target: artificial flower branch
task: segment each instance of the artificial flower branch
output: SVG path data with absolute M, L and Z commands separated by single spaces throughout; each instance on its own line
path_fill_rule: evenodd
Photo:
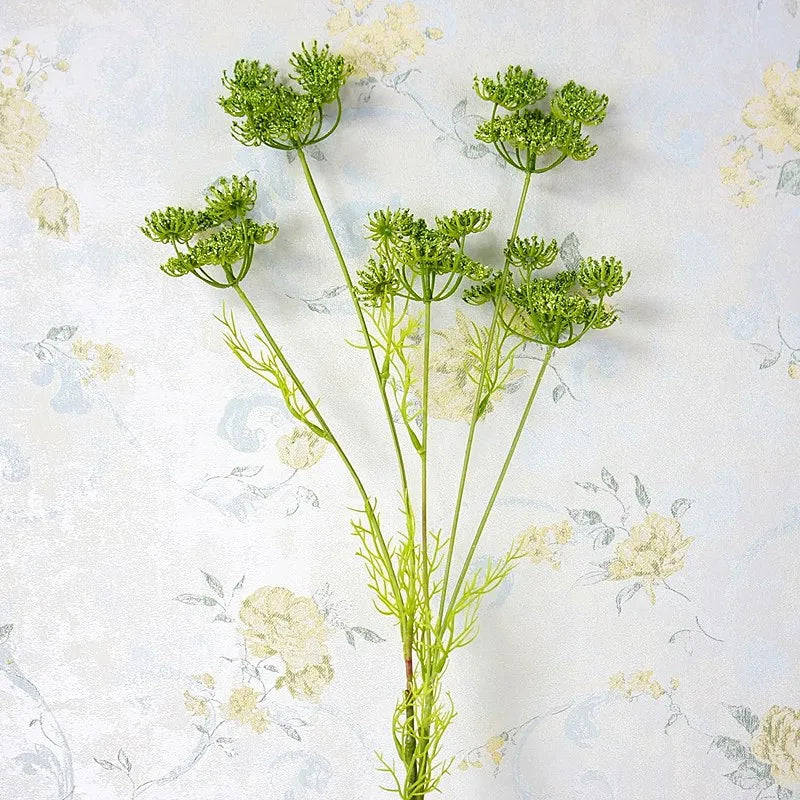
M 550 95 L 548 81 L 517 65 L 494 77 L 475 79 L 476 94 L 492 103 L 491 117 L 475 130 L 478 139 L 492 144 L 501 159 L 525 175 L 515 217 L 499 271 L 472 258 L 467 251 L 467 240 L 489 228 L 490 210 L 456 210 L 431 224 L 405 209 L 378 210 L 368 216 L 366 228 L 375 253 L 353 279 L 308 165 L 305 149 L 326 139 L 338 128 L 344 112 L 340 93 L 352 70 L 343 58 L 314 43 L 291 55 L 289 81 L 271 66 L 240 59 L 222 81 L 227 92 L 219 105 L 233 117 L 232 134 L 242 144 L 295 152 L 352 300 L 365 350 L 377 385 L 398 469 L 404 529 L 393 538 L 385 536 L 377 504 L 322 412 L 241 284 L 253 265 L 255 247 L 270 243 L 278 233 L 277 226 L 250 218 L 258 197 L 255 182 L 247 178 L 221 179 L 208 190 L 202 212 L 172 207 L 148 215 L 142 230 L 152 240 L 170 245 L 175 253 L 161 267 L 170 276 L 192 274 L 213 288 L 233 288 L 258 328 L 258 352 L 251 347 L 224 306 L 221 317 L 227 344 L 242 364 L 279 391 L 290 414 L 336 450 L 361 499 L 363 517 L 351 521 L 379 612 L 393 618 L 399 626 L 404 684 L 392 718 L 391 735 L 403 771 L 379 754 L 381 768 L 402 800 L 421 800 L 438 789 L 452 762 L 443 754 L 443 737 L 455 715 L 454 704 L 442 687 L 451 653 L 475 639 L 479 601 L 502 582 L 522 555 L 518 544 L 476 571 L 473 562 L 554 352 L 577 344 L 590 330 L 608 327 L 618 318 L 606 300 L 622 288 L 628 277 L 617 258 L 583 259 L 579 268 L 539 276 L 558 256 L 557 242 L 519 235 L 532 176 L 553 170 L 568 159 L 582 162 L 598 150 L 582 129 L 604 121 L 608 98 L 571 81 Z M 430 524 L 431 345 L 436 304 L 452 298 L 460 289 L 469 305 L 494 304 L 489 326 L 472 323 L 465 379 L 474 391 L 466 442 L 448 536 Z M 477 428 L 514 373 L 514 354 L 527 343 L 545 349 L 540 368 L 452 588 L 455 550 Z M 397 426 L 403 426 L 419 462 L 419 507 L 412 501 L 408 469 Z M 414 355 L 421 350 L 421 370 Z

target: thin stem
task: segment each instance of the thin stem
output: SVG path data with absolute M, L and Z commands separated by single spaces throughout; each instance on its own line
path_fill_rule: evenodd
M 429 416 L 429 387 L 431 328 L 431 301 L 427 300 L 424 304 L 423 372 L 422 411 L 421 482 L 421 502 L 420 506 L 422 555 L 423 562 L 422 567 L 423 595 L 426 610 L 430 609 L 430 584 L 428 552 L 428 438 Z M 430 630 L 426 628 L 426 635 L 429 641 Z
M 292 368 L 276 341 L 240 285 L 236 282 L 234 289 L 250 313 L 269 345 L 273 350 L 291 379 L 297 387 L 305 401 L 318 421 L 319 425 L 344 464 L 362 498 L 365 508 L 365 512 L 384 560 L 398 608 L 402 610 L 402 595 L 389 550 L 373 508 L 372 501 L 367 492 L 360 477 L 314 401 Z
M 441 633 L 444 616 L 446 597 L 451 570 L 456 538 L 477 423 L 481 415 L 482 393 L 488 376 L 489 362 L 488 357 L 482 367 L 476 391 L 460 476 L 448 545 L 440 603 L 437 630 Z M 491 347 L 501 315 L 502 298 L 511 262 L 506 258 L 503 270 L 497 290 L 498 295 L 487 337 L 487 353 L 491 353 Z M 510 239 L 515 238 L 518 233 L 531 179 L 531 172 L 526 171 Z
M 297 152 L 310 191 L 322 220 L 342 272 L 355 309 L 381 396 L 382 403 L 389 426 L 400 474 L 404 506 L 410 512 L 410 500 L 404 459 L 398 436 L 395 422 L 390 407 L 386 390 L 372 340 L 368 330 L 366 320 L 357 298 L 351 276 L 319 194 L 302 147 Z
M 478 525 L 460 574 L 453 591 L 447 614 L 449 615 L 458 598 L 458 594 L 466 577 L 479 542 L 485 528 L 523 432 L 549 362 L 554 351 L 553 346 L 549 346 L 546 352 L 530 395 L 517 428 L 484 512 Z
M 50 172 L 54 180 L 56 188 L 60 188 L 57 176 L 53 168 L 49 162 L 41 155 L 37 155 L 37 157 L 47 168 Z

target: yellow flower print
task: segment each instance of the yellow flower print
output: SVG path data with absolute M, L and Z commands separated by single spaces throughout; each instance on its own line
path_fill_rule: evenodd
M 680 686 L 680 682 L 678 678 L 674 677 L 670 679 L 670 687 L 673 691 L 678 689 Z
M 80 360 L 88 360 L 90 351 L 93 345 L 91 341 L 78 338 L 72 340 L 71 348 L 74 356 Z
M 277 442 L 278 455 L 282 463 L 296 470 L 306 469 L 317 463 L 321 458 L 326 448 L 326 442 L 307 428 L 298 426 L 289 434 L 280 437 Z
M 211 674 L 207 673 L 202 674 L 193 677 L 196 681 L 204 686 L 209 689 L 213 689 L 216 683 L 214 678 Z
M 506 739 L 502 736 L 494 736 L 485 745 L 489 755 L 495 765 L 499 766 L 505 754 L 505 749 Z
M 462 311 L 457 311 L 455 324 L 445 329 L 432 331 L 441 340 L 441 346 L 432 351 L 430 362 L 429 412 L 432 418 L 451 420 L 470 420 L 475 399 L 476 387 L 474 380 L 479 363 L 474 352 L 474 333 L 469 319 Z M 413 354 L 412 369 L 417 386 L 422 382 L 418 378 L 423 372 L 423 354 L 421 345 Z M 509 392 L 516 381 L 526 374 L 522 369 L 510 373 L 505 380 L 505 392 Z M 503 396 L 504 392 L 500 390 L 492 397 L 495 402 Z M 490 402 L 485 413 L 490 413 L 495 406 Z
M 666 692 L 661 683 L 654 679 L 652 670 L 641 670 L 631 674 L 627 679 L 623 672 L 616 673 L 609 678 L 609 689 L 624 695 L 628 700 L 643 696 L 648 696 L 656 700 L 664 696 Z M 677 689 L 677 681 L 674 677 L 670 684 L 672 690 Z
M 328 20 L 327 29 L 331 34 L 336 35 L 344 32 L 351 28 L 353 24 L 350 8 L 342 7 Z
M 209 712 L 209 707 L 206 699 L 195 697 L 188 690 L 184 692 L 184 704 L 187 711 L 193 716 L 208 716 Z
M 609 688 L 613 691 L 624 691 L 626 686 L 625 676 L 623 672 L 619 672 L 612 675 L 609 679 Z
M 753 205 L 758 199 L 757 190 L 764 186 L 764 181 L 759 178 L 751 171 L 750 162 L 754 155 L 753 151 L 744 146 L 739 146 L 732 155 L 730 164 L 720 168 L 722 183 L 734 189 L 731 199 L 735 204 L 743 208 Z
M 763 72 L 763 81 L 767 94 L 752 98 L 743 109 L 742 118 L 745 124 L 756 130 L 756 137 L 762 145 L 777 154 L 781 154 L 787 145 L 795 150 L 800 150 L 800 69 L 793 70 L 784 63 L 776 62 Z
M 79 211 L 75 200 L 64 190 L 56 186 L 37 189 L 28 203 L 27 210 L 30 217 L 38 222 L 39 229 L 48 235 L 67 240 L 71 231 L 77 232 L 79 228 Z
M 223 713 L 226 718 L 252 728 L 255 732 L 260 734 L 268 728 L 269 718 L 266 711 L 258 707 L 259 692 L 248 686 L 242 686 L 232 690 L 228 703 L 223 706 Z
M 0 184 L 18 186 L 22 184 L 25 172 L 31 163 L 47 134 L 48 126 L 36 105 L 27 99 L 23 91 L 16 87 L 8 88 L 0 85 Z
M 561 568 L 561 563 L 556 557 L 556 548 L 570 541 L 574 532 L 569 522 L 563 521 L 556 524 L 544 527 L 530 526 L 518 538 L 517 543 L 521 554 L 536 564 L 547 562 L 555 569 Z
M 98 344 L 91 341 L 77 338 L 72 341 L 71 348 L 73 354 L 78 360 L 88 362 L 91 366 L 88 377 L 84 379 L 87 384 L 93 378 L 108 380 L 114 375 L 119 373 L 123 367 L 123 354 L 121 350 L 112 344 Z
M 331 34 L 341 36 L 342 40 L 338 49 L 354 67 L 354 76 L 361 77 L 377 74 L 385 74 L 397 71 L 399 58 L 404 58 L 411 61 L 424 53 L 426 40 L 440 38 L 441 32 L 437 29 L 426 28 L 423 32 L 418 26 L 420 15 L 414 2 L 391 3 L 385 6 L 383 18 L 368 19 L 366 12 L 372 0 L 354 0 L 350 9 L 342 2 L 335 2 L 336 11 L 328 21 L 328 30 Z
M 256 590 L 243 601 L 240 610 L 240 618 L 245 626 L 242 630 L 249 652 L 253 655 L 261 657 L 279 656 L 285 663 L 288 671 L 299 672 L 309 665 L 322 663 L 328 656 L 326 643 L 327 633 L 324 619 L 316 603 L 310 598 L 296 595 L 286 588 L 266 586 Z
M 106 381 L 112 376 L 120 371 L 122 367 L 122 351 L 110 344 L 99 345 L 94 344 L 94 357 L 92 365 L 92 375 Z
M 651 603 L 655 603 L 655 585 L 684 568 L 684 554 L 694 538 L 682 536 L 680 521 L 654 513 L 649 513 L 643 522 L 631 528 L 629 536 L 616 546 L 615 558 L 608 566 L 608 577 L 612 580 L 640 579 L 647 590 Z
M 571 540 L 574 534 L 573 528 L 568 521 L 563 521 L 549 527 L 555 537 L 555 541 L 559 544 L 565 544 Z
M 319 702 L 323 689 L 332 682 L 334 674 L 330 659 L 326 656 L 320 663 L 310 664 L 297 672 L 289 670 L 275 682 L 276 688 L 286 687 L 293 697 L 306 699 Z
M 800 788 L 800 711 L 786 706 L 772 706 L 761 721 L 761 725 L 749 746 L 754 756 L 769 764 L 775 781 L 788 789 Z
M 800 363 L 793 362 L 789 364 L 788 370 L 788 374 L 789 378 L 796 380 L 800 380 Z

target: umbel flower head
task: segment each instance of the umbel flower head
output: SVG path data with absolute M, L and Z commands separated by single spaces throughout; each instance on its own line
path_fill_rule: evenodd
M 207 190 L 205 208 L 199 211 L 171 206 L 148 215 L 141 230 L 151 240 L 173 246 L 175 253 L 160 268 L 167 274 L 176 278 L 191 273 L 213 286 L 223 288 L 236 285 L 245 277 L 251 265 L 255 245 L 266 244 L 274 238 L 279 228 L 271 223 L 257 223 L 246 215 L 254 208 L 257 197 L 257 185 L 251 178 L 235 176 L 228 178 L 221 178 Z M 207 271 L 208 266 L 222 268 L 222 278 L 218 280 Z
M 491 211 L 472 209 L 457 211 L 446 217 L 436 217 L 435 227 L 430 227 L 424 219 L 417 218 L 407 209 L 373 211 L 367 218 L 367 237 L 375 242 L 376 257 L 370 258 L 365 268 L 358 272 L 358 296 L 367 305 L 378 305 L 393 296 L 429 302 L 448 298 L 453 295 L 464 278 L 479 281 L 489 278 L 492 272 L 488 267 L 472 259 L 463 252 L 465 236 L 485 230 L 491 221 Z
M 578 270 L 566 269 L 547 276 L 533 275 L 553 263 L 557 252 L 556 241 L 547 242 L 535 236 L 525 239 L 518 237 L 508 242 L 506 255 L 509 265 L 515 269 L 508 275 L 497 272 L 466 290 L 463 298 L 473 306 L 491 302 L 500 303 L 500 321 L 509 333 L 531 342 L 555 348 L 564 348 L 576 343 L 590 330 L 610 327 L 617 319 L 617 313 L 605 300 L 623 288 L 628 279 L 620 261 L 612 257 L 586 258 L 581 261 Z
M 264 145 L 283 150 L 293 150 L 319 142 L 335 131 L 341 116 L 340 91 L 353 69 L 342 56 L 331 53 L 328 45 L 320 47 L 314 41 L 310 48 L 302 43 L 300 51 L 293 53 L 289 60 L 292 71 L 287 77 L 295 86 L 279 76 L 278 70 L 267 64 L 263 65 L 258 61 L 241 59 L 235 63 L 232 73 L 223 72 L 222 84 L 229 93 L 218 100 L 225 112 L 236 118 L 232 125 L 233 137 L 245 145 Z M 325 106 L 333 103 L 337 105 L 335 118 L 324 132 Z
M 504 74 L 498 73 L 495 78 L 475 78 L 474 87 L 478 96 L 494 104 L 491 118 L 478 126 L 475 135 L 479 140 L 493 145 L 501 157 L 512 166 L 529 173 L 544 172 L 560 164 L 567 158 L 579 161 L 586 160 L 596 154 L 597 148 L 582 132 L 582 125 L 599 125 L 605 117 L 608 101 L 607 96 L 570 81 L 551 95 L 549 111 L 536 105 L 548 97 L 548 81 L 519 66 L 509 66 Z M 505 109 L 511 113 L 498 115 L 498 108 Z M 547 164 L 536 163 L 547 156 Z

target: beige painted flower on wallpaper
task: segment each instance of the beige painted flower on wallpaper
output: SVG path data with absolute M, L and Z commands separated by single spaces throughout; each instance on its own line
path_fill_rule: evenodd
M 28 203 L 27 210 L 30 217 L 38 222 L 39 229 L 48 235 L 67 240 L 70 232 L 77 232 L 79 228 L 79 212 L 77 204 L 70 194 L 55 185 L 36 190 Z
M 21 186 L 26 172 L 47 134 L 48 126 L 36 105 L 26 98 L 25 93 L 18 87 L 7 87 L 0 85 L 0 184 Z
M 743 109 L 742 118 L 747 125 L 757 131 L 756 137 L 762 145 L 777 154 L 781 154 L 787 145 L 795 150 L 800 150 L 800 69 L 793 70 L 784 63 L 776 62 L 763 72 L 763 82 L 768 94 L 752 98 Z
M 774 705 L 761 720 L 761 725 L 750 744 L 753 755 L 770 765 L 772 776 L 777 783 L 789 789 L 800 788 L 800 711 L 789 707 Z
M 242 630 L 249 652 L 253 655 L 263 657 L 278 655 L 285 663 L 288 671 L 299 672 L 309 665 L 322 663 L 328 656 L 326 641 L 327 631 L 324 618 L 315 602 L 311 598 L 296 595 L 286 588 L 266 586 L 256 590 L 243 601 L 240 610 L 240 618 L 245 626 Z
M 207 716 L 210 711 L 207 699 L 197 697 L 193 695 L 187 690 L 184 693 L 184 704 L 187 711 L 193 716 Z
M 398 68 L 398 59 L 404 58 L 411 62 L 424 53 L 426 41 L 441 38 L 443 32 L 436 28 L 419 28 L 420 14 L 413 2 L 391 3 L 384 7 L 382 17 L 368 18 L 367 11 L 372 5 L 371 0 L 354 0 L 349 6 L 342 0 L 333 0 L 332 4 L 336 10 L 326 26 L 331 34 L 341 37 L 338 49 L 355 68 L 353 74 L 357 77 L 395 72 Z
M 455 324 L 447 328 L 433 331 L 442 344 L 430 354 L 429 414 L 432 418 L 450 420 L 470 420 L 475 400 L 478 361 L 473 351 L 474 344 L 473 337 L 474 333 L 468 318 L 463 312 L 457 310 Z M 522 370 L 515 370 L 506 378 L 505 389 L 498 392 L 492 397 L 495 402 L 505 394 L 516 388 L 516 382 L 527 373 Z M 415 349 L 412 361 L 412 369 L 416 387 L 422 383 L 419 379 L 423 369 L 423 353 L 421 346 Z M 487 415 L 495 408 L 491 401 L 487 407 Z
M 87 384 L 91 379 L 96 378 L 107 381 L 113 376 L 120 373 L 123 368 L 123 352 L 117 347 L 109 343 L 101 344 L 79 338 L 74 338 L 71 345 L 72 353 L 78 360 L 86 362 L 90 365 L 89 374 L 83 379 Z
M 321 662 L 309 665 L 298 671 L 288 670 L 283 676 L 279 677 L 275 684 L 276 688 L 286 687 L 293 697 L 316 701 L 320 700 L 323 689 L 333 681 L 334 673 L 330 659 L 327 655 Z
M 627 676 L 621 671 L 616 673 L 609 678 L 609 689 L 619 693 L 631 700 L 643 696 L 647 696 L 657 700 L 667 694 L 662 684 L 654 678 L 654 672 L 651 668 L 634 672 Z M 678 679 L 674 677 L 669 681 L 670 691 L 676 691 L 679 687 L 680 683 Z
M 800 380 L 800 363 L 791 362 L 788 368 L 788 374 L 789 378 L 796 380 Z
M 317 463 L 321 458 L 325 451 L 327 443 L 307 428 L 298 426 L 290 434 L 281 436 L 277 442 L 278 455 L 282 463 L 296 470 L 306 469 Z
M 723 184 L 732 188 L 734 192 L 731 196 L 731 200 L 737 205 L 743 208 L 748 207 L 757 202 L 757 191 L 764 186 L 764 181 L 751 170 L 750 162 L 754 155 L 753 151 L 741 144 L 732 154 L 730 164 L 720 167 L 720 173 Z
M 640 579 L 647 590 L 651 603 L 655 603 L 655 585 L 684 568 L 685 553 L 693 538 L 683 536 L 679 520 L 654 513 L 649 513 L 643 522 L 631 528 L 629 536 L 617 545 L 614 560 L 608 564 L 608 579 L 615 580 Z
M 534 564 L 549 563 L 553 569 L 560 569 L 561 563 L 557 556 L 558 549 L 572 539 L 574 532 L 569 522 L 564 521 L 552 525 L 543 527 L 531 526 L 521 533 L 517 541 L 521 555 L 531 560 Z
M 232 690 L 229 700 L 222 708 L 222 712 L 226 719 L 237 722 L 244 726 L 250 727 L 257 733 L 263 733 L 269 725 L 269 716 L 265 710 L 258 707 L 259 697 L 259 692 L 249 686 L 241 686 Z

